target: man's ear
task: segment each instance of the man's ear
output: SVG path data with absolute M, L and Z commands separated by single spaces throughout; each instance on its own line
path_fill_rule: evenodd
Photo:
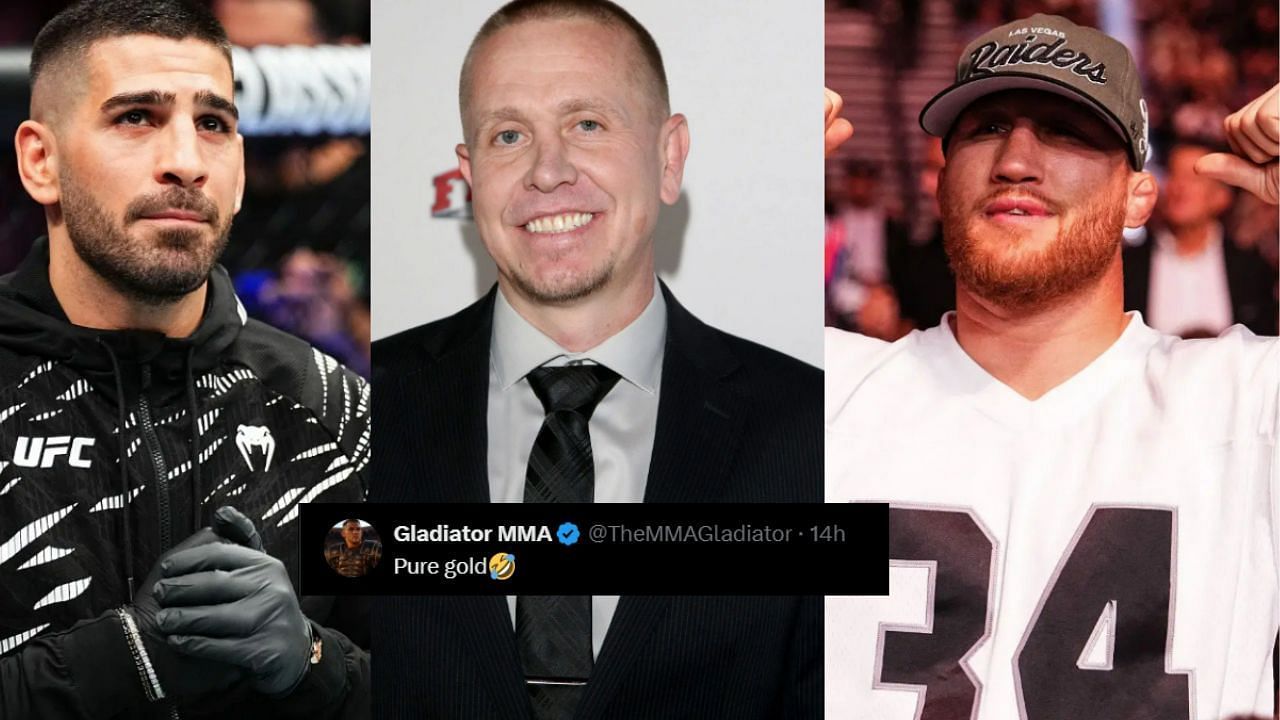
M 15 147 L 20 178 L 28 194 L 38 203 L 45 206 L 56 204 L 60 199 L 60 189 L 56 151 L 56 141 L 50 128 L 42 123 L 27 119 L 18 128 L 15 134 Z
M 1125 221 L 1125 228 L 1136 228 L 1144 226 L 1155 208 L 1158 195 L 1157 183 L 1153 175 L 1147 172 L 1132 172 L 1129 177 Z
M 681 114 L 675 114 L 666 120 L 660 132 L 660 141 L 664 159 L 664 164 L 661 181 L 660 197 L 663 202 L 669 205 L 674 204 L 680 196 L 683 173 L 690 145 L 690 136 L 686 118 Z
M 469 151 L 465 143 L 460 143 L 456 145 L 455 150 L 459 163 L 459 168 L 462 175 L 469 187 L 472 183 Z

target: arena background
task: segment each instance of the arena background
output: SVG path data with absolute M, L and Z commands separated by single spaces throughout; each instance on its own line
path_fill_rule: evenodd
M 1097 27 L 1125 42 L 1138 60 L 1150 116 L 1152 152 L 1147 168 L 1157 175 L 1161 197 L 1151 224 L 1126 236 L 1126 271 L 1131 257 L 1169 224 L 1170 212 L 1195 215 L 1204 192 L 1170 193 L 1168 150 L 1177 139 L 1203 144 L 1223 143 L 1222 119 L 1277 83 L 1277 3 L 1269 0 L 826 0 L 826 83 L 845 98 L 845 114 L 855 126 L 855 136 L 827 161 L 826 324 L 891 339 L 937 324 L 942 313 L 954 306 L 954 288 L 937 231 L 937 213 L 932 194 L 942 154 L 918 126 L 918 114 L 929 97 L 953 82 L 958 55 L 970 40 L 998 25 L 1039 12 L 1062 15 L 1075 22 Z M 1247 193 L 1237 191 L 1220 218 L 1236 264 L 1232 292 L 1250 294 L 1259 311 L 1249 325 L 1260 334 L 1276 335 L 1277 212 Z M 1218 333 L 1219 327 L 1167 331 L 1189 336 Z M 1194 302 L 1221 302 L 1206 290 Z M 1126 308 L 1141 299 L 1130 291 Z
M 672 110 L 688 117 L 692 143 L 681 198 L 674 207 L 664 207 L 655 233 L 658 272 L 688 309 L 709 324 L 821 365 L 820 294 L 816 282 L 821 250 L 810 239 L 822 233 L 820 73 L 822 20 L 820 4 L 729 0 L 622 0 L 621 4 L 648 28 L 662 51 L 670 87 Z M 373 151 L 378 172 L 374 178 L 374 336 L 378 337 L 456 312 L 484 293 L 495 280 L 495 272 L 471 221 L 457 216 L 466 212 L 466 186 L 456 174 L 455 145 L 463 138 L 457 105 L 457 78 L 467 47 L 486 17 L 501 4 L 498 0 L 469 2 L 382 2 L 375 13 L 374 124 L 384 141 Z
M 213 0 L 209 3 L 236 47 L 237 102 L 242 114 L 241 131 L 246 137 L 246 192 L 242 209 L 233 222 L 229 247 L 222 260 L 235 279 L 238 292 L 250 314 L 306 339 L 366 376 L 369 368 L 369 184 L 370 0 Z M 7 2 L 0 18 L 0 181 L 0 274 L 15 269 L 36 238 L 46 233 L 43 209 L 27 196 L 17 176 L 12 138 L 18 124 L 27 118 L 29 98 L 27 71 L 30 46 L 39 28 L 70 2 Z

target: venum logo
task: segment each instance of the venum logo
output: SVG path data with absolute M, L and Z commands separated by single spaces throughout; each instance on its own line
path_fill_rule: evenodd
M 254 468 L 251 456 L 251 451 L 260 450 L 265 453 L 265 462 L 262 468 L 264 472 L 268 471 L 275 451 L 275 442 L 267 426 L 257 426 L 239 425 L 237 429 L 236 444 L 251 472 Z
M 36 468 L 51 468 L 59 456 L 67 456 L 67 462 L 72 467 L 86 469 L 91 468 L 91 460 L 84 456 L 85 449 L 93 447 L 95 439 L 82 437 L 58 436 L 45 438 L 20 436 L 17 440 L 13 464 L 21 467 Z

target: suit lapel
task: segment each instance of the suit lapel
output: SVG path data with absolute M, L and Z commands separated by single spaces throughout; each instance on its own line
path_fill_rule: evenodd
M 670 608 L 671 597 L 624 596 L 620 599 L 599 655 L 594 666 L 583 698 L 575 714 L 580 719 L 602 717 L 619 686 L 633 676 L 632 669 L 640 662 L 650 665 L 662 659 L 653 657 L 649 646 L 655 630 Z
M 446 333 L 438 347 L 430 348 L 436 354 L 437 366 L 431 370 L 429 396 L 435 400 L 433 415 L 442 419 L 434 429 L 432 462 L 427 464 L 431 486 L 438 488 L 434 502 L 488 503 L 490 499 L 487 468 L 488 442 L 487 416 L 491 337 L 496 286 L 458 320 L 455 333 Z M 455 629 L 474 651 L 476 677 L 483 677 L 500 717 L 527 718 L 530 712 L 506 600 L 504 596 L 448 598 L 456 623 Z
M 378 390 L 388 398 L 374 407 L 383 407 L 389 426 L 376 431 L 391 439 L 391 448 L 380 455 L 385 468 L 378 476 L 377 501 L 432 503 L 488 503 L 489 495 L 487 472 L 487 399 L 489 376 L 489 349 L 496 287 L 481 300 L 419 334 L 419 344 L 401 350 L 413 354 L 398 365 L 403 371 L 379 379 Z M 468 677 L 481 682 L 483 693 L 491 699 L 493 717 L 528 718 L 530 711 L 505 597 L 404 598 L 405 602 L 392 604 L 398 611 L 391 617 L 402 622 L 419 615 L 441 624 L 439 638 L 423 640 L 437 644 L 423 653 L 428 657 L 442 657 L 464 666 L 444 669 L 453 677 Z M 463 694 L 476 694 L 476 689 L 463 690 Z
M 745 400 L 723 381 L 738 367 L 738 362 L 714 331 L 687 312 L 662 283 L 668 318 L 656 432 L 644 499 L 645 503 L 714 502 L 720 498 L 737 450 L 737 440 L 745 415 Z M 649 646 L 658 627 L 670 610 L 672 599 L 660 596 L 622 596 L 619 603 L 577 714 L 578 718 L 602 717 L 619 685 L 625 682 L 638 662 L 659 664 L 663 659 L 653 657 Z
M 420 466 L 426 470 L 425 484 L 434 489 L 423 501 L 489 503 L 489 488 L 487 474 L 487 415 L 489 372 L 489 349 L 496 287 L 458 318 L 457 332 L 446 333 L 437 347 L 429 348 L 436 356 L 436 365 L 425 369 L 425 382 L 404 383 L 405 391 L 423 393 L 423 397 L 415 399 L 418 406 L 428 410 L 424 416 L 435 419 L 424 431 L 428 432 L 430 454 Z
M 668 308 L 667 342 L 664 356 L 656 432 L 644 502 L 716 502 L 720 497 L 735 453 L 746 409 L 744 399 L 724 381 L 739 364 L 713 330 L 695 318 L 678 304 L 663 283 L 662 288 Z
M 472 677 L 484 678 L 485 685 L 500 713 L 495 717 L 510 718 L 528 718 L 531 710 L 506 599 L 503 595 L 450 598 L 458 620 L 458 631 L 464 635 L 470 648 L 469 659 L 474 665 Z
M 443 421 L 437 425 L 438 433 L 435 442 L 435 478 L 433 482 L 442 494 L 436 501 L 453 502 L 486 503 L 490 500 L 487 473 L 487 419 L 484 410 L 487 406 L 488 369 L 487 353 L 479 363 L 472 352 L 456 354 L 442 361 L 439 371 L 440 382 L 452 382 L 454 386 L 433 394 L 437 399 L 439 416 Z

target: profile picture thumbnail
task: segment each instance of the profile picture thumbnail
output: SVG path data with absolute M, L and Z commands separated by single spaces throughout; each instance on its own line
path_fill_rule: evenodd
M 327 535 L 325 545 L 325 559 L 334 571 L 345 577 L 362 577 L 376 567 L 381 558 L 382 544 L 376 529 L 366 521 L 350 518 L 332 526 Z

